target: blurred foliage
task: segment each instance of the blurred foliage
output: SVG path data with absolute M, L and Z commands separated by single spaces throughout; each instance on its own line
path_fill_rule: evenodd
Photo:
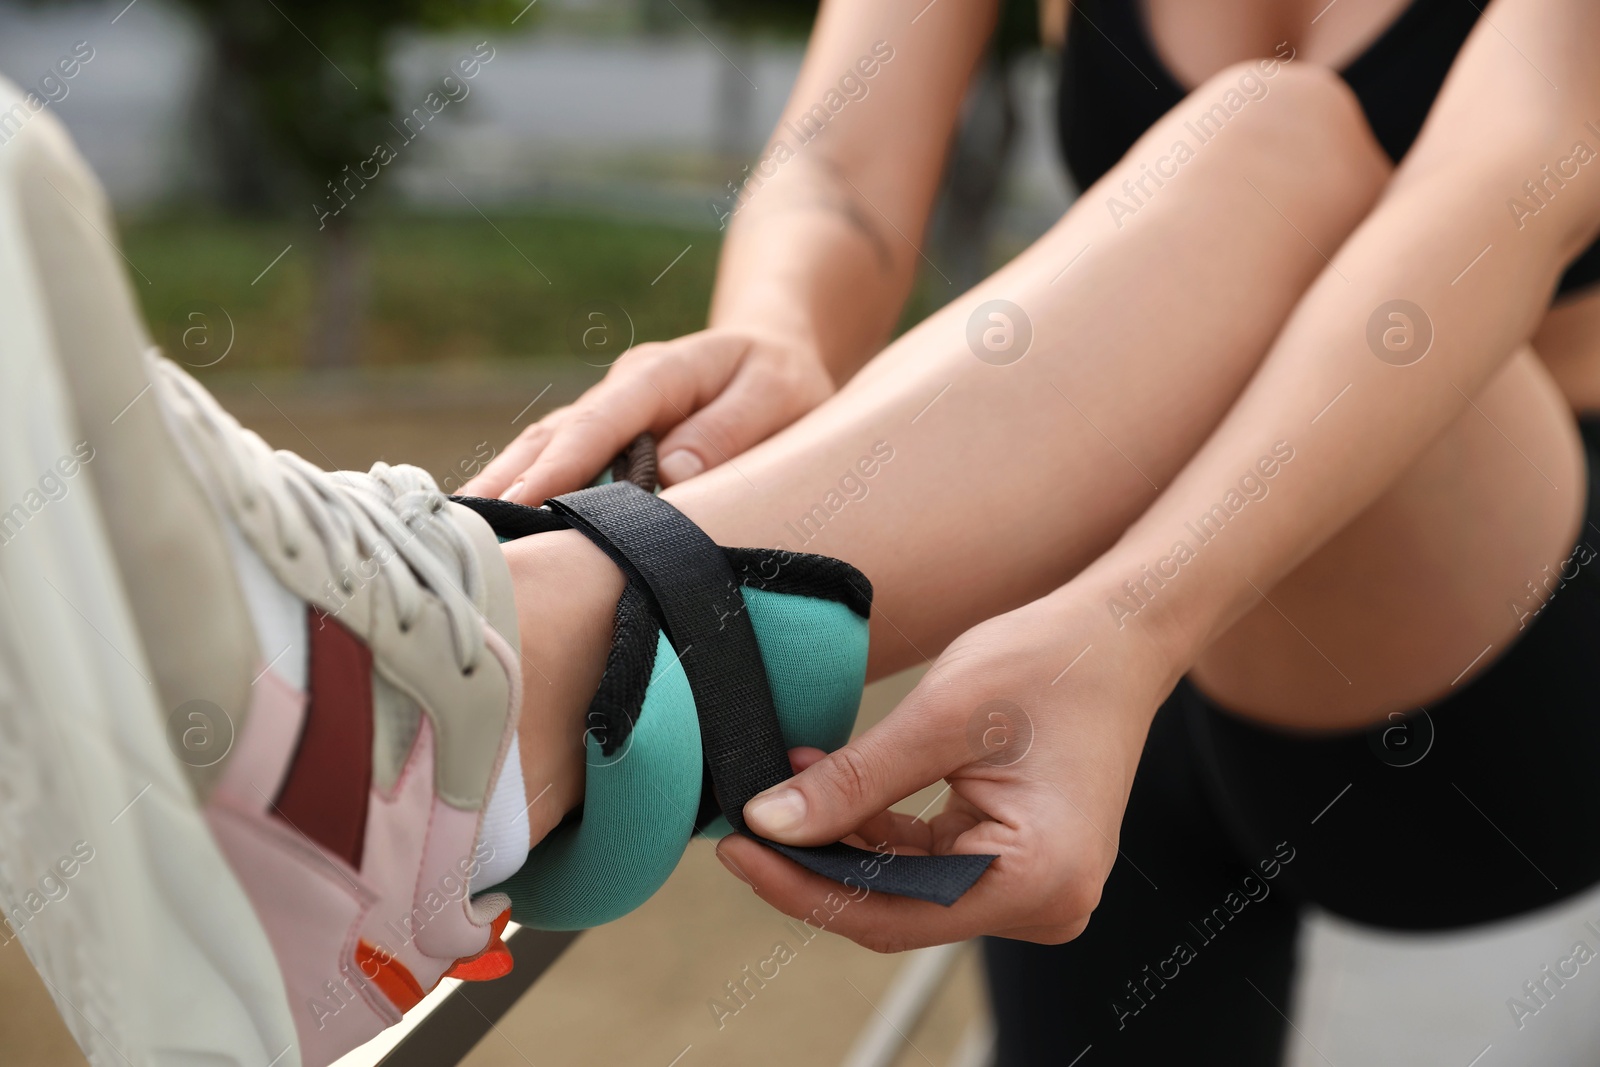
M 567 326 L 585 304 L 608 300 L 630 312 L 638 341 L 671 337 L 702 327 L 712 285 L 719 236 L 699 229 L 574 215 L 529 207 L 491 210 L 503 237 L 476 215 L 401 211 L 382 196 L 363 198 L 336 222 L 350 224 L 363 250 L 350 262 L 329 262 L 332 232 L 318 232 L 307 204 L 326 197 L 325 184 L 391 134 L 396 108 L 387 55 L 400 36 L 481 25 L 490 44 L 536 25 L 563 26 L 574 17 L 624 19 L 605 32 L 690 32 L 702 22 L 710 33 L 803 40 L 815 16 L 817 0 L 632 0 L 564 6 L 512 0 L 177 0 L 197 16 L 211 43 L 211 65 L 197 118 L 217 162 L 221 214 L 149 215 L 124 228 L 129 255 L 157 284 L 140 290 L 156 341 L 178 349 L 196 311 L 231 319 L 237 347 L 228 360 L 233 367 L 293 367 L 312 362 L 399 365 L 445 359 L 568 358 Z M 995 41 L 994 57 L 1002 62 L 1037 42 L 1037 0 L 1005 0 Z M 951 297 L 945 281 L 923 276 L 900 322 L 907 327 Z M 349 338 L 331 358 L 318 359 L 315 341 L 320 334 Z M 365 320 L 344 335 L 324 323 L 341 315 Z M 352 299 L 329 285 L 342 274 L 355 277 Z M 250 282 L 291 242 L 294 248 L 255 285 Z M 694 247 L 654 286 L 651 282 L 690 244 Z
M 443 360 L 482 361 L 534 358 L 571 359 L 568 327 L 587 305 L 603 300 L 623 307 L 634 322 L 637 342 L 672 338 L 704 327 L 720 240 L 717 232 L 579 216 L 499 211 L 491 216 L 505 239 L 475 214 L 378 214 L 361 225 L 373 258 L 369 314 L 359 363 L 383 366 L 413 365 Z M 303 227 L 272 219 L 244 219 L 188 213 L 125 219 L 120 238 L 128 256 L 154 283 L 136 287 L 154 341 L 189 363 L 207 363 L 233 335 L 227 366 L 234 370 L 298 368 L 312 303 L 313 271 Z M 924 271 L 901 323 L 908 327 L 951 298 L 939 276 Z M 294 246 L 255 284 L 251 283 L 291 242 Z M 529 265 L 529 259 L 549 276 L 548 283 Z M 687 247 L 688 251 L 662 276 L 662 271 Z
M 442 359 L 492 359 L 570 355 L 567 327 L 588 303 L 606 301 L 621 306 L 633 320 L 637 341 L 668 338 L 703 327 L 720 239 L 715 232 L 585 217 L 501 210 L 493 212 L 493 227 L 476 214 L 380 213 L 361 223 L 362 237 L 371 255 L 369 312 L 357 361 L 371 365 L 413 364 Z M 313 312 L 314 265 L 306 250 L 313 230 L 270 219 L 257 220 L 187 214 L 138 218 L 124 222 L 122 240 L 128 256 L 154 283 L 138 288 L 154 340 L 178 355 L 197 311 L 210 330 L 225 331 L 229 318 L 237 341 L 228 363 L 237 368 L 299 366 L 308 321 Z M 291 242 L 295 246 L 257 282 L 251 282 Z
M 739 33 L 804 40 L 808 36 L 819 7 L 817 0 L 705 0 L 705 9 L 718 24 Z
M 725 33 L 804 40 L 815 18 L 818 0 L 650 0 L 574 5 L 569 10 L 511 0 L 177 0 L 196 15 L 212 44 L 210 78 L 201 105 L 223 205 L 233 211 L 262 213 L 325 195 L 325 185 L 391 135 L 396 114 L 387 55 L 398 34 L 483 26 L 487 35 L 525 31 L 543 19 L 558 23 L 580 12 L 635 13 L 624 21 L 635 29 L 686 32 L 696 24 L 689 14 L 707 17 Z M 995 54 L 1002 62 L 1038 43 L 1038 0 L 1004 0 L 994 41 Z
M 719 24 L 735 32 L 805 40 L 821 4 L 815 0 L 703 0 L 706 9 Z M 1014 53 L 1037 47 L 1039 43 L 1039 0 L 1003 0 L 994 40 L 994 48 L 1003 59 Z M 665 6 L 667 0 L 648 0 Z M 958 3 L 970 0 L 951 0 Z
M 994 36 L 993 47 L 998 59 L 1004 62 L 1021 53 L 1034 50 L 1040 47 L 1040 10 L 1038 0 L 1003 0 Z
M 445 30 L 469 24 L 509 25 L 523 5 L 511 0 L 179 0 L 196 15 L 212 44 L 210 82 L 202 101 L 225 203 L 232 209 L 263 211 L 314 195 L 344 167 L 370 155 L 374 144 L 392 133 L 389 125 L 395 113 L 388 50 L 398 32 Z

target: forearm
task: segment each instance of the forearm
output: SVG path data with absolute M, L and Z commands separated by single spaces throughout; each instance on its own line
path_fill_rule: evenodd
M 814 346 L 837 382 L 846 379 L 888 339 L 921 261 L 919 249 L 967 82 L 986 45 L 996 9 L 992 2 L 923 9 L 917 4 L 826 3 L 817 21 L 799 79 L 770 140 L 737 189 L 731 187 L 718 211 L 727 230 L 711 312 L 711 324 L 780 333 Z
M 917 257 L 897 254 L 887 241 L 899 239 L 879 218 L 870 216 L 841 174 L 813 160 L 791 160 L 788 172 L 748 197 L 747 204 L 732 221 L 723 247 L 709 324 L 778 333 L 814 347 L 836 382 L 847 380 L 888 338 L 911 287 Z

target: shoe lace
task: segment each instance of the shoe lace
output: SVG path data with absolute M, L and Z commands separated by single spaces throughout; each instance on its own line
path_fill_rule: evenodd
M 383 575 L 401 632 L 408 631 L 420 615 L 429 591 L 440 601 L 449 621 L 456 661 L 463 674 L 472 674 L 485 650 L 481 619 L 485 598 L 485 578 L 480 558 L 464 532 L 446 512 L 447 498 L 423 468 L 378 462 L 367 472 L 322 470 L 292 452 L 272 449 L 256 434 L 240 426 L 198 382 L 171 361 L 157 357 L 151 360 L 171 410 L 190 416 L 172 420 L 196 454 L 216 473 L 232 503 L 247 512 L 266 504 L 282 551 L 292 559 L 303 549 L 290 532 L 289 514 L 301 516 L 323 547 L 344 595 L 357 591 L 351 574 L 369 581 Z

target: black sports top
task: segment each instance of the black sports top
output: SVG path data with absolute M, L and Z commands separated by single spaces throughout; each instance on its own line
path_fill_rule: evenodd
M 1140 0 L 1075 0 L 1071 32 L 1067 35 L 1058 100 L 1059 139 L 1066 164 L 1080 187 L 1087 187 L 1109 170 L 1151 125 L 1187 95 L 1157 54 L 1142 15 Z M 1377 139 L 1392 160 L 1398 162 L 1415 139 L 1452 63 L 1480 14 L 1475 0 L 1413 0 L 1374 42 L 1339 72 L 1358 98 Z M 1562 277 L 1558 292 L 1563 294 L 1600 282 L 1600 244 L 1599 240 L 1574 260 Z

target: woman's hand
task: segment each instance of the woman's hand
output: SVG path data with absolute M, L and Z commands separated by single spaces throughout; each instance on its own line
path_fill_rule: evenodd
M 826 927 L 876 951 L 896 951 L 990 934 L 1044 943 L 1069 941 L 1084 929 L 1116 857 L 1119 827 L 1150 720 L 1182 671 L 1149 632 L 1136 624 L 1119 631 L 1107 616 L 1103 597 L 1075 591 L 1071 587 L 987 622 L 964 634 L 936 661 L 913 692 L 880 724 L 832 755 L 796 754 L 800 774 L 751 800 L 744 811 L 752 829 L 775 840 L 807 846 L 846 838 L 861 847 L 901 854 L 989 853 L 999 857 L 966 895 L 951 907 L 871 891 L 870 878 L 849 889 L 803 869 L 746 837 L 730 836 L 719 844 L 719 857 L 764 900 L 792 917 L 832 916 Z M 927 821 L 886 810 L 890 805 L 943 778 L 950 786 L 944 810 Z
M 666 342 L 641 344 L 624 354 L 601 381 L 570 406 L 557 410 L 526 429 L 461 491 L 466 495 L 501 497 L 529 505 L 586 486 L 642 431 L 657 434 L 661 482 L 668 485 L 683 481 L 742 452 L 811 410 L 834 391 L 835 385 L 814 347 L 792 339 L 744 329 L 715 327 Z

